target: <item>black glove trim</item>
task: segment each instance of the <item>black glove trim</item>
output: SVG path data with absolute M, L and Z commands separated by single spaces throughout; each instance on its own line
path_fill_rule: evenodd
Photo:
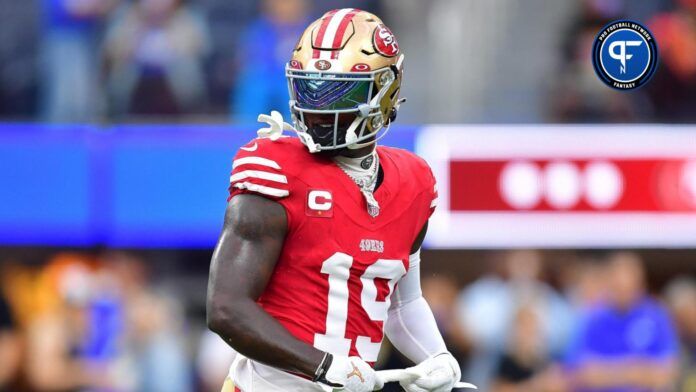
M 329 353 L 325 353 L 325 354 L 320 364 L 316 370 L 315 375 L 312 381 L 321 383 L 336 388 L 343 387 L 343 385 L 335 383 L 329 382 L 325 377 L 333 361 L 333 356 Z

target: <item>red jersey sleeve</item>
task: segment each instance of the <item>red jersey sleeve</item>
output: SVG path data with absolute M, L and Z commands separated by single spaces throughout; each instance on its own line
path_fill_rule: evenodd
M 230 178 L 229 194 L 228 201 L 237 194 L 250 193 L 276 200 L 284 199 L 290 195 L 290 177 L 283 167 L 282 155 L 269 139 L 255 139 L 241 148 L 233 160 L 232 170 Z

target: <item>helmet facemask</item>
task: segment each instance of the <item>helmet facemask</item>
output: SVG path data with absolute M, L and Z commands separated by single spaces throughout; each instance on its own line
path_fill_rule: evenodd
M 339 150 L 344 148 L 357 149 L 373 143 L 387 133 L 395 112 L 400 102 L 398 98 L 402 56 L 396 65 L 369 72 L 329 72 L 301 70 L 286 66 L 286 73 L 290 97 L 290 109 L 295 127 L 300 135 L 301 140 L 313 151 Z

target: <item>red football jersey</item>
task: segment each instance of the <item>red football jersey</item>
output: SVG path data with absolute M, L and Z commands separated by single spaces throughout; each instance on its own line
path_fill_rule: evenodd
M 357 185 L 333 161 L 310 153 L 298 138 L 284 137 L 274 141 L 267 139 L 256 139 L 240 149 L 234 160 L 230 189 L 230 198 L 241 193 L 252 193 L 273 199 L 286 208 L 288 231 L 280 257 L 270 280 L 258 303 L 297 338 L 334 355 L 356 355 L 369 362 L 376 361 L 383 337 L 383 327 L 390 304 L 390 298 L 398 281 L 408 270 L 408 258 L 415 239 L 434 209 L 437 196 L 434 177 L 425 161 L 408 151 L 380 146 L 376 150 L 385 177 L 374 195 L 380 206 L 380 214 L 374 218 L 368 214 L 365 200 Z

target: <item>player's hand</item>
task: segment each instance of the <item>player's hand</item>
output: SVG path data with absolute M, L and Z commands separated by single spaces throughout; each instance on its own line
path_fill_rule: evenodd
M 367 392 L 382 389 L 383 383 L 379 380 L 371 366 L 358 357 L 348 357 L 334 356 L 331 364 L 325 374 L 323 382 L 332 387 L 334 391 L 359 392 Z
M 405 391 L 410 392 L 448 392 L 452 390 L 461 377 L 461 371 L 458 363 L 454 357 L 448 352 L 430 357 L 419 364 L 406 370 L 413 370 L 419 377 L 409 380 L 400 381 L 400 384 Z

